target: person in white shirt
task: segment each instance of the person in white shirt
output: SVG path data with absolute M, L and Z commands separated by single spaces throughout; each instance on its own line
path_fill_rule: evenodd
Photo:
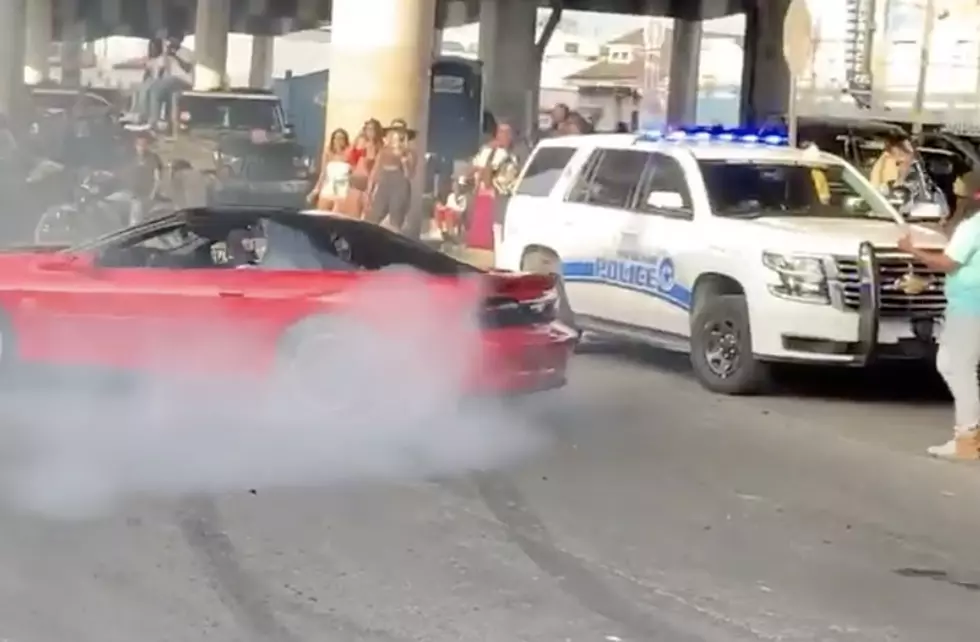
M 157 57 L 148 61 L 147 69 L 151 77 L 142 106 L 145 110 L 138 115 L 142 124 L 154 126 L 161 117 L 163 105 L 169 101 L 172 95 L 178 91 L 189 88 L 190 84 L 187 79 L 192 74 L 193 66 L 189 61 L 185 61 L 180 55 L 180 48 L 183 38 L 168 38 L 165 43 L 161 54 Z
M 130 113 L 125 116 L 127 121 L 136 121 L 142 123 L 144 116 L 149 110 L 149 90 L 156 79 L 154 72 L 155 61 L 163 54 L 166 41 L 166 30 L 160 30 L 148 43 L 146 56 L 143 60 L 144 70 L 142 80 L 133 90 L 130 108 Z
M 472 164 L 472 168 L 475 184 L 475 193 L 468 227 L 467 244 L 471 249 L 492 250 L 495 245 L 495 239 L 499 236 L 502 222 L 501 217 L 505 198 L 509 196 L 516 180 L 520 166 L 516 155 L 513 151 L 514 141 L 514 130 L 508 123 L 499 123 L 494 138 L 479 151 Z

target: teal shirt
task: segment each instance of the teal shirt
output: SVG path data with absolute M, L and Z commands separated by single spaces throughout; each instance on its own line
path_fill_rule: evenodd
M 945 254 L 961 265 L 958 269 L 947 276 L 945 290 L 947 301 L 947 314 L 980 316 L 980 215 L 975 215 L 959 224 L 955 230 L 945 250 Z

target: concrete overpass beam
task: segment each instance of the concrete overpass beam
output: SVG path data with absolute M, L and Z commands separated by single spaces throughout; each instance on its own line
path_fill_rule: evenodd
M 699 88 L 700 53 L 703 33 L 703 23 L 699 20 L 674 19 L 673 36 L 669 74 L 669 88 L 667 106 L 667 123 L 672 126 L 694 123 L 697 117 L 697 99 Z
M 250 66 L 249 87 L 267 88 L 271 87 L 273 70 L 274 54 L 274 36 L 254 35 L 252 39 L 251 61 Z
M 25 83 L 33 85 L 49 80 L 50 71 L 49 60 L 53 31 L 53 0 L 30 0 L 26 5 L 26 17 L 24 67 L 23 71 Z
M 24 28 L 26 13 L 26 0 L 8 0 L 0 4 L 0 114 L 9 117 L 17 117 L 20 101 L 23 96 L 23 59 Z
M 742 122 L 751 125 L 762 125 L 767 119 L 787 115 L 790 89 L 790 73 L 783 56 L 783 23 L 790 4 L 790 0 L 756 0 L 746 7 L 745 55 L 743 68 L 741 118 Z
M 540 62 L 537 56 L 535 37 L 537 3 L 524 0 L 481 0 L 480 11 L 479 51 L 483 66 L 484 105 L 499 122 L 503 121 L 512 125 L 522 137 L 533 135 L 537 128 Z
M 231 19 L 231 0 L 198 0 L 194 33 L 195 38 L 194 90 L 206 91 L 221 88 L 226 82 L 228 41 Z

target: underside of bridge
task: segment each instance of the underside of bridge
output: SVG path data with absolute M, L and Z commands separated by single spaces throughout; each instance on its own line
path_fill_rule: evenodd
M 91 40 L 113 34 L 147 37 L 164 28 L 174 32 L 193 33 L 197 0 L 55 0 L 53 37 L 60 41 L 66 27 L 82 21 L 86 26 L 86 37 Z M 276 35 L 316 27 L 331 20 L 332 0 L 232 0 L 231 5 L 231 31 L 261 35 Z M 759 0 L 562 0 L 566 10 L 597 11 L 622 14 L 663 16 L 692 20 L 717 18 L 744 11 L 746 6 Z M 469 22 L 479 18 L 479 0 L 439 0 L 443 6 L 454 2 L 465 6 L 465 12 L 451 12 Z M 526 0 L 544 6 L 552 6 L 551 0 Z

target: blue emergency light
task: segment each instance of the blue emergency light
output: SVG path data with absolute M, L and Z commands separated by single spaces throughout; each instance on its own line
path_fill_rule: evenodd
M 769 131 L 755 131 L 740 129 L 734 129 L 703 127 L 685 127 L 663 130 L 653 130 L 641 132 L 637 135 L 637 142 L 652 142 L 709 143 L 713 142 L 752 145 L 785 146 L 789 144 L 788 137 Z

